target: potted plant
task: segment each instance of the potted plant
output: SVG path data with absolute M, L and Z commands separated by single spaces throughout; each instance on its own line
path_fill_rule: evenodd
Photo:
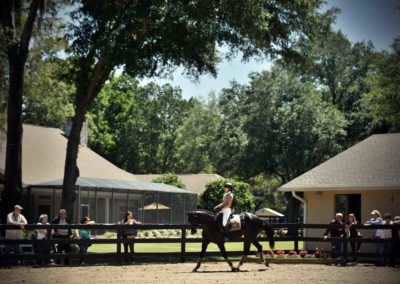
M 264 251 L 264 253 L 266 256 L 267 257 L 271 257 L 271 258 L 275 257 L 275 253 L 271 250 L 268 250 Z
M 321 254 L 322 253 L 318 250 L 317 249 L 314 253 L 314 255 L 316 258 L 320 258 Z
M 294 250 L 290 250 L 292 251 L 289 251 L 288 257 L 291 258 L 298 258 L 299 257 L 296 251 Z
M 282 250 L 278 250 L 276 253 L 277 257 L 280 258 L 285 258 L 286 257 L 285 253 L 286 252 Z
M 300 251 L 300 256 L 303 258 L 309 253 L 305 250 L 301 250 L 303 251 Z

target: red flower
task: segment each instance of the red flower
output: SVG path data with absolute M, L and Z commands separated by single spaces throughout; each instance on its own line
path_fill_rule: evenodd
M 314 252 L 314 255 L 317 257 L 319 257 L 321 253 L 320 252 L 319 250 L 318 250 Z
M 270 255 L 274 255 L 274 252 L 272 250 L 268 250 L 264 252 L 265 254 Z
M 281 250 L 279 250 L 275 253 L 278 255 L 284 255 L 285 253 L 285 251 Z
M 309 253 L 305 250 L 301 250 L 303 251 L 300 251 L 300 256 L 304 257 L 304 256 L 308 254 Z
M 290 252 L 289 250 L 289 255 L 297 255 L 297 252 L 293 250 L 291 250 Z

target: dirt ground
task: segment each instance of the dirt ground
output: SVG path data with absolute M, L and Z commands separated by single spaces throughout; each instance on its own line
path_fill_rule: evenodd
M 270 264 L 269 268 L 256 263 L 247 263 L 242 266 L 242 271 L 235 273 L 230 272 L 226 263 L 221 262 L 213 263 L 203 263 L 198 273 L 191 273 L 195 263 L 155 264 L 138 264 L 122 266 L 106 266 L 56 267 L 41 268 L 23 267 L 11 269 L 0 269 L 0 283 L 75 283 L 163 283 L 167 284 L 178 283 L 194 283 L 198 284 L 219 283 L 233 284 L 238 283 L 242 284 L 247 283 L 337 283 L 400 283 L 400 268 L 377 267 L 359 264 L 355 266 L 332 266 L 312 264 Z

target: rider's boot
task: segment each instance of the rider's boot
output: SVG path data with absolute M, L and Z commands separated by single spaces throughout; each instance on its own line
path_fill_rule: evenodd
M 223 237 L 224 242 L 227 242 L 229 240 L 228 235 L 228 226 L 223 227 L 223 230 L 222 230 L 224 238 Z

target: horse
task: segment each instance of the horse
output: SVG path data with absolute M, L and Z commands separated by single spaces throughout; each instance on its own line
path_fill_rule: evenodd
M 274 249 L 275 240 L 272 228 L 264 221 L 255 215 L 247 212 L 239 214 L 241 222 L 241 226 L 240 230 L 232 231 L 228 233 L 228 240 L 235 240 L 240 239 L 243 235 L 244 239 L 244 253 L 237 267 L 234 267 L 232 263 L 228 258 L 225 248 L 225 237 L 221 230 L 219 219 L 216 214 L 205 210 L 195 210 L 191 212 L 187 212 L 188 220 L 192 227 L 192 233 L 195 233 L 197 227 L 202 229 L 202 248 L 199 259 L 196 266 L 193 270 L 194 273 L 199 269 L 207 248 L 210 242 L 217 244 L 223 257 L 227 262 L 233 272 L 239 271 L 241 266 L 245 261 L 249 253 L 251 244 L 252 244 L 256 247 L 261 259 L 262 263 L 269 267 L 269 263 L 265 260 L 261 244 L 257 241 L 257 236 L 263 229 L 266 233 L 271 249 Z

